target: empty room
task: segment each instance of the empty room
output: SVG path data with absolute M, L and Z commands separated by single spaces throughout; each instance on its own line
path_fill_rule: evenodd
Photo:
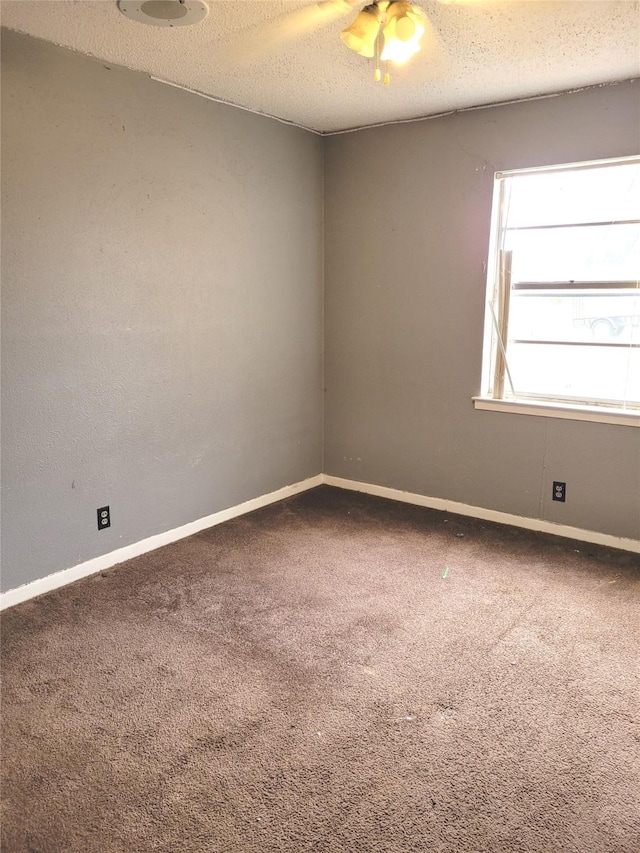
M 2 230 L 1 850 L 16 853 L 638 853 L 640 843 L 640 3 L 629 0 L 375 0 L 1 0 Z

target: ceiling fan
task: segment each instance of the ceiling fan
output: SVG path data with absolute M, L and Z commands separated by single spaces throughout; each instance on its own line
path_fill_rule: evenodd
M 374 80 L 379 81 L 382 77 L 381 64 L 391 61 L 400 64 L 404 64 L 421 49 L 421 41 L 425 33 L 426 25 L 426 17 L 423 9 L 407 0 L 375 0 L 371 4 L 364 7 L 356 16 L 352 23 L 340 33 L 340 37 L 346 46 L 361 56 L 375 58 Z M 384 75 L 384 84 L 390 84 L 390 74 L 387 69 Z
M 279 46 L 324 27 L 349 14 L 356 15 L 339 34 L 344 44 L 361 56 L 375 59 L 374 79 L 388 84 L 390 80 L 389 62 L 401 66 L 427 45 L 430 54 L 443 53 L 442 46 L 425 10 L 421 5 L 410 0 L 372 0 L 368 3 L 363 0 L 317 0 L 238 33 L 230 47 L 231 53 L 249 63 L 263 58 Z M 207 3 L 202 0 L 117 0 L 118 9 L 126 16 L 134 20 L 158 26 L 174 27 L 195 24 L 204 19 L 209 11 Z M 444 4 L 477 2 L 477 0 L 425 0 Z

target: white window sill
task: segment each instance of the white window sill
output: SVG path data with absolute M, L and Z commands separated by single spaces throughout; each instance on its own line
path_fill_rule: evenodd
M 640 410 L 627 410 L 581 405 L 523 400 L 509 400 L 478 397 L 472 397 L 475 409 L 557 418 L 586 421 L 636 427 L 640 427 Z

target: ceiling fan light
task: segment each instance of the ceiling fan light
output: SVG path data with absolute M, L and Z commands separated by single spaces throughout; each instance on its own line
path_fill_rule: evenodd
M 345 44 L 361 56 L 374 57 L 375 43 L 380 27 L 381 12 L 376 5 L 370 5 L 360 11 L 350 26 L 341 32 L 340 37 Z
M 403 41 L 408 41 L 414 38 L 416 33 L 417 25 L 416 21 L 412 16 L 405 14 L 397 17 L 395 23 L 395 33 L 397 38 Z
M 396 40 L 396 42 L 386 43 L 381 55 L 381 61 L 390 61 L 399 64 L 403 64 L 422 49 L 420 45 Z
M 381 57 L 382 61 L 392 61 L 400 64 L 406 61 L 421 49 L 420 41 L 424 35 L 425 29 L 422 12 L 419 8 L 404 0 L 399 0 L 388 7 L 386 22 L 383 32 L 384 38 L 384 47 Z

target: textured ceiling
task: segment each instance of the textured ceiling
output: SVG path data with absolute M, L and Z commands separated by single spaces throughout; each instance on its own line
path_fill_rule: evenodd
M 427 47 L 402 69 L 393 69 L 391 86 L 373 82 L 373 61 L 358 56 L 344 46 L 338 36 L 364 2 L 349 12 L 345 0 L 320 5 L 304 0 L 209 0 L 210 15 L 198 25 L 178 28 L 153 27 L 127 20 L 118 10 L 115 0 L 2 0 L 2 24 L 113 63 L 132 68 L 228 102 L 325 133 L 379 123 L 432 115 L 467 107 L 541 95 L 640 76 L 640 3 L 629 0 L 468 0 L 418 0 L 432 25 Z

